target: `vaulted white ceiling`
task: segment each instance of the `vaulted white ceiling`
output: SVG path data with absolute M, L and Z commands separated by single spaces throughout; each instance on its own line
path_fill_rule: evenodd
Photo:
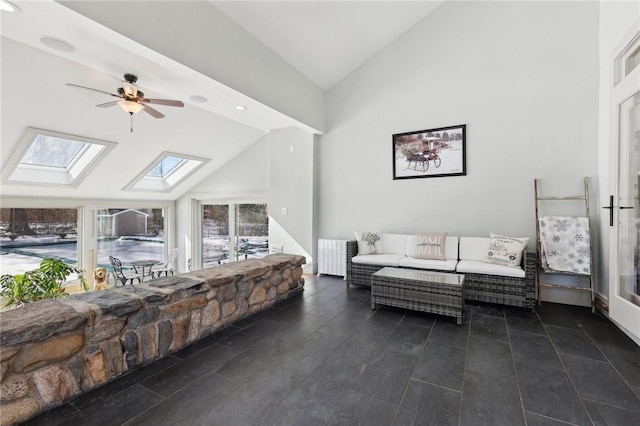
M 78 188 L 51 187 L 2 183 L 2 196 L 48 196 L 84 198 L 171 200 L 176 199 L 273 129 L 293 126 L 315 133 L 324 131 L 318 111 L 323 107 L 323 91 L 339 81 L 427 14 L 442 2 L 206 2 L 109 2 L 40 0 L 36 1 L 12 1 L 22 9 L 21 13 L 1 13 L 1 136 L 0 159 L 3 169 L 26 129 L 32 127 L 116 142 L 116 146 Z M 127 184 L 165 150 L 210 159 L 206 165 L 169 193 L 146 193 L 123 191 Z M 156 107 L 167 116 L 160 120 L 140 112 L 133 117 L 134 133 L 129 133 L 129 116 L 118 107 L 97 109 L 94 105 L 112 100 L 106 95 L 68 88 L 66 82 L 112 92 L 121 86 L 122 75 L 127 72 L 139 75 L 138 85 L 147 97 L 177 99 L 185 102 L 185 108 Z M 72 43 L 74 52 L 54 51 L 40 42 L 41 36 L 53 36 Z M 194 95 L 207 97 L 207 103 L 198 103 L 189 99 Z M 246 111 L 235 110 L 236 105 L 247 105 Z
M 426 16 L 444 1 L 427 1 L 261 1 L 211 1 L 215 6 L 323 89 L 328 90 L 363 63 Z

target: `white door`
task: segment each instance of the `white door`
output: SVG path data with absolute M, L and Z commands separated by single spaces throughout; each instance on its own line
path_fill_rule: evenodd
M 639 341 L 640 341 L 640 207 L 640 45 L 640 31 L 629 37 L 614 62 L 614 88 L 612 92 L 612 106 L 615 119 L 612 123 L 613 129 L 613 136 L 612 140 L 615 164 L 612 168 L 613 199 L 610 207 L 613 219 L 612 224 L 609 293 L 609 316 Z

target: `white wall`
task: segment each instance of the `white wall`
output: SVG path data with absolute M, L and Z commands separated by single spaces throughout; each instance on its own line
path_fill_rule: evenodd
M 491 232 L 535 238 L 533 179 L 537 177 L 559 177 L 581 183 L 583 177 L 597 175 L 598 129 L 598 4 L 594 2 L 447 2 L 327 93 L 328 133 L 320 139 L 320 196 L 319 237 L 352 237 L 354 229 L 388 232 L 445 231 L 453 235 L 487 235 Z M 392 180 L 392 134 L 459 124 L 467 124 L 467 176 L 401 180 Z
M 194 238 L 199 238 L 199 203 L 203 201 L 212 202 L 268 202 L 270 214 L 269 227 L 270 246 L 282 245 L 285 252 L 307 256 L 307 264 L 305 271 L 312 272 L 315 255 L 315 247 L 314 178 L 314 136 L 295 128 L 289 128 L 272 131 L 194 188 L 176 203 L 177 217 L 193 219 L 180 221 L 177 225 L 178 239 L 182 252 L 188 254 L 182 259 L 195 258 L 200 254 L 196 250 L 192 252 L 194 245 Z M 280 214 L 282 207 L 287 209 L 287 215 Z M 179 266 L 180 271 L 186 266 Z
M 295 128 L 274 130 L 269 136 L 271 152 L 270 199 L 269 203 L 270 215 L 269 236 L 271 245 L 283 245 L 284 252 L 306 256 L 307 260 L 304 270 L 309 273 L 313 272 L 316 261 L 315 226 L 316 215 L 314 201 L 315 187 L 314 176 L 315 172 L 314 157 L 315 136 Z M 284 215 L 282 209 L 287 209 Z
M 605 206 L 609 204 L 608 196 L 613 193 L 609 177 L 611 162 L 612 144 L 611 137 L 611 91 L 613 83 L 612 65 L 615 54 L 614 50 L 632 26 L 640 18 L 640 4 L 636 1 L 600 1 L 599 35 L 600 67 L 599 92 L 600 96 L 599 103 L 598 161 L 598 173 L 600 177 L 600 205 Z M 604 299 L 608 299 L 609 261 L 609 213 L 599 209 L 599 221 L 601 231 L 598 236 L 599 244 L 601 248 L 598 258 L 598 263 L 601 267 L 598 272 L 599 292 Z
M 254 193 L 268 191 L 269 187 L 270 165 L 270 154 L 269 135 L 266 135 L 241 153 L 192 189 L 190 194 L 202 194 L 207 197 L 214 198 L 233 198 L 250 196 Z

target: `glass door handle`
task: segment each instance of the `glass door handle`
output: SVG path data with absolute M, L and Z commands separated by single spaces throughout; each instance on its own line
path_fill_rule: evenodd
M 614 208 L 615 210 L 614 202 L 614 198 L 612 194 L 609 198 L 609 205 L 601 208 L 605 209 L 609 209 L 609 214 L 610 224 L 611 228 L 613 226 L 614 214 Z M 633 209 L 635 207 L 631 206 L 619 206 L 618 208 L 621 210 L 629 209 Z
M 601 207 L 604 209 L 609 209 L 609 215 L 610 223 L 610 227 L 613 227 L 614 213 L 614 208 L 613 199 L 614 199 L 613 195 L 610 195 L 609 200 L 609 205 L 607 206 Z

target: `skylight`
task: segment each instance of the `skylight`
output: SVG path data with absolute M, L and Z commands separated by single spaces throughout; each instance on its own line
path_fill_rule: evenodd
M 88 147 L 89 143 L 74 140 L 59 138 L 47 135 L 37 134 L 27 152 L 19 163 L 22 165 L 31 165 L 46 166 L 58 168 L 68 168 L 73 162 L 81 151 Z
M 83 179 L 90 165 L 94 164 L 111 149 L 116 146 L 116 143 L 69 135 L 40 129 L 28 128 L 3 172 L 3 178 L 6 182 L 57 185 L 62 185 L 76 187 Z
M 183 181 L 205 163 L 209 161 L 208 159 L 166 152 L 164 152 L 156 159 L 124 189 L 129 190 L 151 191 L 158 192 L 169 192 L 178 184 Z
M 147 174 L 147 176 L 152 177 L 157 177 L 164 178 L 170 173 L 179 165 L 186 159 L 178 157 L 170 156 L 166 156 L 155 166 Z

